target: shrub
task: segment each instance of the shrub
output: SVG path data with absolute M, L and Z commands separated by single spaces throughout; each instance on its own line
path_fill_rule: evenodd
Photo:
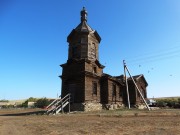
M 2 108 L 5 109 L 14 108 L 14 105 L 3 105 Z
M 162 100 L 157 100 L 156 103 L 157 101 L 157 106 L 160 107 L 164 107 L 168 104 Z
M 23 102 L 21 106 L 25 108 L 29 107 L 28 106 L 28 101 L 27 99 L 24 103 Z
M 9 100 L 2 99 L 1 101 L 0 99 L 0 102 L 9 102 Z
M 28 102 L 35 102 L 39 99 L 31 97 L 28 99 L 20 105 L 18 106 L 21 107 L 27 108 L 28 106 Z
M 35 107 L 39 108 L 43 108 L 49 105 L 50 101 L 46 98 L 40 98 L 42 99 L 38 99 L 35 104 Z
M 31 97 L 30 97 L 28 100 L 28 102 L 35 102 L 39 99 Z
M 180 104 L 180 98 L 177 99 L 179 104 Z
M 158 108 L 159 107 L 166 107 L 177 108 L 180 104 L 180 97 L 179 99 L 177 98 L 164 98 L 162 99 L 158 99 L 156 100 Z

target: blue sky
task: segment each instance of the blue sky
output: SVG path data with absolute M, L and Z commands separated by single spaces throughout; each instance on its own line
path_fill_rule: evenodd
M 148 97 L 157 97 L 180 96 L 180 21 L 180 0 L 91 0 L 6 0 L 0 0 L 0 76 L 0 99 L 24 99 L 30 97 L 55 97 L 61 92 L 61 81 L 58 77 L 62 72 L 60 65 L 66 62 L 68 54 L 68 45 L 66 41 L 68 35 L 80 22 L 80 11 L 84 5 L 88 12 L 88 23 L 93 29 L 97 30 L 102 39 L 99 50 L 100 62 L 106 67 L 103 72 L 113 75 L 118 75 L 123 74 L 123 67 L 122 62 L 124 58 L 132 75 L 144 74 L 149 86 L 147 87 L 148 93 Z

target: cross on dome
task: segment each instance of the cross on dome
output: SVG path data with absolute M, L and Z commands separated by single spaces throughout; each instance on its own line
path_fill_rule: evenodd
M 88 15 L 86 10 L 84 6 L 81 12 L 81 22 L 86 21 L 87 23 L 87 15 Z

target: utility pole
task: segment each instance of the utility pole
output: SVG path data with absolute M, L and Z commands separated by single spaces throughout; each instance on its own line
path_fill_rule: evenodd
M 123 60 L 124 65 L 124 69 L 127 70 L 127 71 L 133 82 L 140 95 L 144 102 L 149 111 L 150 111 L 150 108 L 144 98 L 137 85 L 130 73 L 130 72 L 127 67 L 125 63 L 125 60 Z M 127 89 L 127 91 L 128 91 L 128 90 Z
M 124 78 L 125 76 L 124 80 L 125 78 L 126 87 L 127 99 L 128 103 L 128 107 L 130 110 L 130 105 L 129 92 L 127 79 L 126 72 L 126 65 L 125 60 L 123 60 L 124 70 Z

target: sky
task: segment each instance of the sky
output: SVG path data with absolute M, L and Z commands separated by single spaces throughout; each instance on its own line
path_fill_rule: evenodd
M 113 76 L 117 76 L 123 74 L 123 60 L 125 60 L 130 73 L 133 75 L 143 74 L 148 83 L 147 92 L 149 98 L 156 97 L 161 97 L 180 96 L 180 8 L 180 0 L 0 0 L 0 99 L 6 99 L 10 100 L 21 99 L 32 97 L 42 98 L 41 97 L 55 98 L 61 93 L 61 80 L 58 76 L 62 74 L 62 70 L 60 64 L 66 63 L 68 56 L 68 48 L 67 37 L 70 33 L 80 22 L 80 12 L 84 6 L 88 12 L 88 23 L 90 27 L 98 32 L 102 39 L 99 49 L 99 60 L 101 64 L 105 65 L 104 72 Z

